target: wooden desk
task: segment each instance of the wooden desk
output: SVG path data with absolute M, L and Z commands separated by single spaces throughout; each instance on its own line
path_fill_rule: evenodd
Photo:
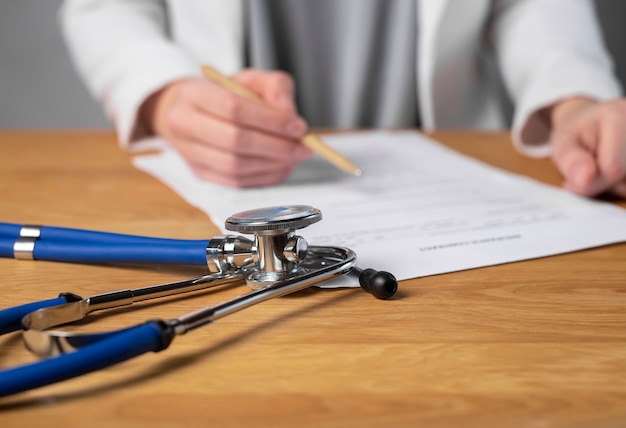
M 346 427 L 459 426 L 482 427 L 617 427 L 626 425 L 626 245 L 614 245 L 592 250 L 403 282 L 399 298 L 381 302 L 358 290 L 312 290 L 267 302 L 176 339 L 167 351 L 147 355 L 90 375 L 0 400 L 0 426 L 116 427 Z M 208 218 L 154 179 L 134 169 L 108 133 L 6 133 L 0 133 L 0 221 L 25 222 L 184 238 L 208 237 L 218 231 Z M 0 306 L 6 307 L 54 296 L 61 291 L 71 291 L 86 297 L 101 292 L 142 286 L 200 275 L 203 269 L 89 266 L 1 259 L 0 264 Z M 438 133 L 434 137 L 453 147 L 507 169 L 553 183 L 561 181 L 548 160 L 530 160 L 514 153 L 505 134 Z M 142 310 L 119 310 L 92 316 L 81 328 L 93 331 L 130 325 L 154 317 L 171 318 L 245 291 L 237 286 L 172 299 L 168 305 L 142 304 Z M 0 337 L 0 368 L 35 360 L 23 347 L 19 333 Z

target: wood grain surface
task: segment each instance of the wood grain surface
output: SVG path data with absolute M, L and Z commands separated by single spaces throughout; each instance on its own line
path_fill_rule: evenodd
M 400 282 L 398 298 L 382 302 L 357 289 L 309 290 L 258 305 L 175 339 L 166 351 L 148 354 L 102 371 L 0 400 L 0 427 L 8 427 L 323 427 L 626 427 L 626 245 L 620 244 L 562 255 Z M 132 167 L 129 155 L 118 149 L 114 134 L 87 132 L 1 132 L 0 137 L 0 221 L 51 225 L 180 238 L 207 238 L 219 231 L 209 219 L 159 182 Z M 83 296 L 193 277 L 204 273 L 203 268 L 127 266 L 96 266 L 0 259 L 0 307 L 9 307 L 70 291 Z M 435 133 L 432 137 L 453 148 L 491 164 L 556 185 L 561 179 L 549 160 L 527 159 L 514 152 L 507 134 L 458 132 Z M 167 303 L 144 302 L 132 308 L 97 313 L 70 329 L 85 331 L 101 331 L 134 324 L 156 317 L 168 319 L 245 292 L 243 286 L 229 286 L 167 299 Z M 19 333 L 0 336 L 0 369 L 36 360 L 24 347 Z

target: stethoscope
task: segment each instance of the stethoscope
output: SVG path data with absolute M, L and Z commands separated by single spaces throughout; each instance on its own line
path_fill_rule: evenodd
M 27 348 L 44 359 L 28 364 L 0 371 L 0 397 L 21 392 L 65 380 L 108 367 L 151 351 L 158 352 L 167 348 L 175 337 L 261 302 L 289 294 L 349 273 L 358 275 L 361 287 L 380 299 L 388 299 L 397 291 L 397 281 L 391 273 L 356 267 L 356 254 L 348 248 L 340 247 L 310 246 L 295 231 L 322 220 L 319 209 L 304 205 L 290 205 L 264 208 L 241 212 L 228 218 L 225 223 L 226 230 L 255 235 L 253 240 L 237 235 L 217 236 L 207 240 L 178 240 L 44 226 L 0 224 L 0 256 L 22 259 L 91 263 L 175 263 L 208 265 L 210 273 L 196 278 L 140 288 L 115 291 L 84 298 L 71 293 L 62 293 L 56 298 L 34 302 L 0 311 L 0 334 L 21 330 Z M 54 327 L 82 319 L 94 311 L 128 305 L 136 302 L 243 281 L 253 290 L 229 300 L 169 320 L 157 319 L 119 330 L 101 333 L 73 333 L 49 330 Z

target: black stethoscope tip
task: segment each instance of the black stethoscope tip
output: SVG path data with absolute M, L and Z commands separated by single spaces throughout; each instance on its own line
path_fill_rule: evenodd
M 388 299 L 394 295 L 398 287 L 397 281 L 393 274 L 385 271 L 379 271 L 370 268 L 362 270 L 359 274 L 359 282 L 362 288 L 370 293 L 377 298 L 383 300 Z

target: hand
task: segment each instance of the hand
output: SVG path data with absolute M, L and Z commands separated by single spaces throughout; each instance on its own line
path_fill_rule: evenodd
M 553 130 L 551 137 L 552 159 L 564 177 L 564 188 L 584 196 L 596 196 L 606 192 L 626 199 L 626 98 L 605 102 L 597 102 L 587 98 L 579 97 L 565 100 L 554 106 L 550 112 Z
M 140 120 L 149 125 L 155 133 L 168 140 L 183 157 L 196 175 L 202 179 L 224 185 L 238 188 L 274 185 L 286 179 L 298 163 L 311 157 L 312 152 L 297 140 L 307 132 L 307 125 L 297 113 L 293 99 L 294 91 L 292 78 L 283 72 L 271 72 L 249 69 L 236 74 L 233 78 L 259 95 L 266 103 L 261 104 L 236 95 L 207 78 L 193 78 L 172 83 L 148 98 L 140 110 Z

